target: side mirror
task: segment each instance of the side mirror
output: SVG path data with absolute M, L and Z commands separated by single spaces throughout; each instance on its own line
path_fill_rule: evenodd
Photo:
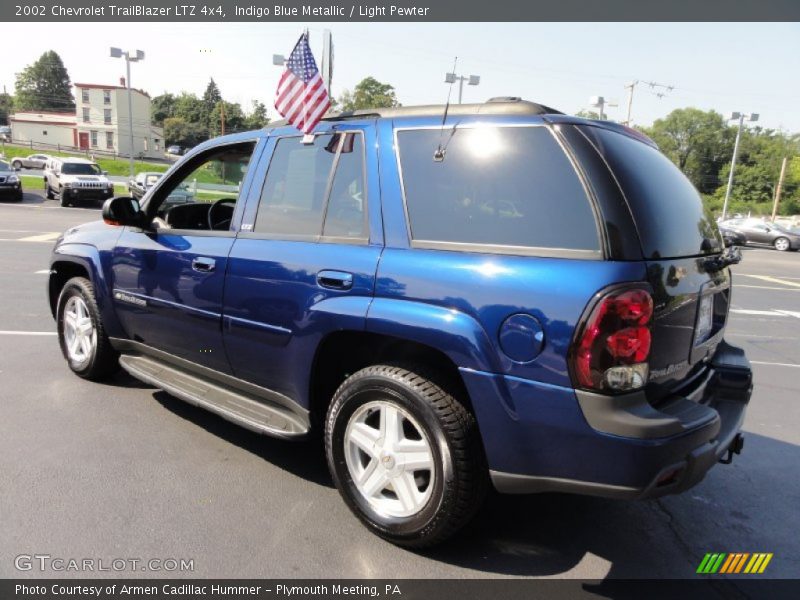
M 102 173 L 100 174 L 104 175 L 108 175 L 108 171 L 106 170 L 104 170 L 100 172 Z
M 139 227 L 143 226 L 144 220 L 144 213 L 142 212 L 138 201 L 131 197 L 120 196 L 106 200 L 102 209 L 102 216 L 105 223 L 110 225 L 121 226 L 134 226 Z

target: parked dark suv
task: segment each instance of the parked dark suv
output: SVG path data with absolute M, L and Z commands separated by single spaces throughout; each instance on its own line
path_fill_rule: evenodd
M 538 104 L 506 99 L 451 108 L 444 122 L 442 106 L 363 111 L 324 119 L 310 138 L 285 125 L 214 139 L 192 150 L 153 187 L 142 206 L 129 197 L 107 201 L 101 221 L 68 230 L 58 241 L 52 257 L 49 296 L 63 354 L 73 372 L 90 380 L 106 377 L 120 365 L 135 377 L 255 431 L 288 439 L 323 433 L 331 474 L 347 505 L 373 532 L 400 545 L 421 546 L 439 542 L 462 527 L 479 507 L 490 483 L 502 493 L 566 492 L 632 499 L 680 492 L 698 483 L 712 466 L 742 449 L 740 430 L 751 391 L 751 371 L 744 352 L 723 340 L 731 294 L 730 255 L 692 185 L 647 137 L 618 125 L 570 117 Z M 174 190 L 192 188 L 194 200 L 160 209 Z

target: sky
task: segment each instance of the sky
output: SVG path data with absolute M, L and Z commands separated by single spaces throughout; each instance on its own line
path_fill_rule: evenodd
M 335 97 L 368 75 L 394 86 L 402 105 L 444 103 L 449 89 L 443 78 L 458 57 L 456 73 L 481 76 L 479 86 L 464 86 L 464 102 L 481 102 L 493 96 L 518 96 L 545 104 L 567 113 L 590 109 L 590 96 L 602 96 L 620 106 L 605 108 L 610 119 L 625 120 L 627 101 L 626 83 L 637 80 L 675 86 L 661 98 L 644 83 L 636 87 L 632 108 L 632 122 L 646 126 L 675 109 L 689 106 L 721 112 L 759 113 L 761 126 L 800 133 L 800 81 L 796 68 L 800 50 L 800 23 L 315 23 L 310 26 L 312 52 L 320 59 L 323 28 L 332 30 L 335 60 L 332 86 Z M 50 48 L 63 58 L 73 83 L 117 84 L 125 71 L 125 61 L 108 57 L 109 46 L 145 50 L 145 61 L 132 65 L 132 85 L 151 94 L 190 92 L 201 95 L 212 76 L 226 100 L 241 103 L 246 111 L 254 98 L 264 102 L 274 118 L 273 97 L 282 68 L 272 65 L 272 54 L 289 54 L 304 25 L 300 23 L 125 24 L 121 23 L 68 24 L 24 23 L 5 28 L 3 36 L 6 49 L 0 71 L 0 84 L 12 92 L 16 74 Z

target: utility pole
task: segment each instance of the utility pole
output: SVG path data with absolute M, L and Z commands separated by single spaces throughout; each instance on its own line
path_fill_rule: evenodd
M 788 157 L 783 157 L 782 165 L 779 178 L 774 197 L 774 201 L 772 214 L 771 221 L 774 222 L 776 217 L 782 191 L 782 187 L 785 179 L 785 174 L 788 161 Z
M 623 125 L 630 127 L 631 125 L 631 116 L 634 91 L 636 86 L 640 84 L 645 84 L 652 89 L 660 88 L 664 90 L 663 92 L 654 92 L 659 98 L 663 97 L 667 93 L 673 90 L 674 86 L 651 81 L 645 81 L 635 80 L 624 86 L 624 89 L 628 90 L 627 115 Z
M 631 116 L 632 104 L 635 87 L 640 81 L 636 80 L 628 84 L 623 87 L 628 90 L 627 114 L 626 119 L 624 123 L 626 126 L 630 126 L 631 120 Z

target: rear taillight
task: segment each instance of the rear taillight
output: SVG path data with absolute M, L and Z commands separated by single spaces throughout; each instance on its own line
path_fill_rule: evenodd
M 648 377 L 648 359 L 651 343 L 650 323 L 653 313 L 653 300 L 648 290 L 637 288 L 627 288 L 606 293 L 593 306 L 577 336 L 572 351 L 572 373 L 577 387 L 601 391 L 618 392 L 633 390 L 644 386 Z

